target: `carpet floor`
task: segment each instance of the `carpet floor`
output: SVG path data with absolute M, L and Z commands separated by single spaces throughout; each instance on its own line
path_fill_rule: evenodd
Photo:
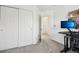
M 10 49 L 2 51 L 0 51 L 0 53 L 58 53 L 63 49 L 63 45 L 60 44 L 52 40 L 42 40 L 41 42 L 33 45 L 30 45 L 22 47 Z M 74 53 L 71 51 L 69 51 L 69 53 Z

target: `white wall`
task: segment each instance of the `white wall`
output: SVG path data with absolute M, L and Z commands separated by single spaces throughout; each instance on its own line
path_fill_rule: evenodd
M 67 29 L 61 29 L 60 26 L 60 21 L 63 20 L 67 20 L 68 19 L 67 14 L 68 16 L 68 12 L 78 9 L 79 9 L 79 6 L 77 5 L 56 5 L 54 11 L 54 26 L 55 24 L 54 29 L 54 40 L 56 40 L 58 42 L 63 44 L 64 42 L 63 38 L 64 39 L 63 35 L 64 37 L 64 35 L 57 33 L 64 30 L 65 31 Z M 74 30 L 76 29 L 71 29 Z
M 58 30 L 60 30 L 59 23 L 58 19 L 54 19 L 56 18 L 59 16 L 57 15 L 61 15 L 59 13 L 55 14 L 57 12 L 58 12 L 59 9 L 57 10 L 56 7 L 52 7 L 55 9 L 46 11 L 41 11 L 40 15 L 43 16 L 50 16 L 51 18 L 49 24 L 51 31 L 50 35 L 51 33 L 51 39 L 56 41 L 60 43 L 64 42 L 63 41 L 63 38 L 61 38 L 64 36 L 62 35 L 62 37 L 59 36 L 61 36 L 59 33 L 58 35 Z M 55 25 L 53 24 L 57 24 L 56 27 L 54 27 Z M 57 8 L 58 8 L 58 7 L 57 6 Z M 59 10 L 59 12 L 60 12 L 60 11 Z M 56 22 L 56 20 L 57 20 L 57 21 Z M 56 16 L 57 16 L 57 17 L 56 17 Z
M 38 8 L 34 5 L 7 5 L 9 6 L 18 8 L 22 9 L 26 9 L 28 11 L 32 11 L 33 13 L 33 30 L 32 28 L 33 32 L 33 44 L 36 44 L 38 42 L 39 36 L 39 16 L 38 18 L 39 14 L 38 15 L 39 11 Z

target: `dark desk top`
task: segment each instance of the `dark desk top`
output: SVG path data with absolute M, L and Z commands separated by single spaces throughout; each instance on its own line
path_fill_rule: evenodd
M 62 34 L 70 34 L 70 32 L 64 31 L 58 33 Z M 71 32 L 74 34 L 79 34 L 79 32 L 73 31 Z
M 72 35 L 74 38 L 79 38 L 79 32 L 72 31 Z M 70 36 L 71 34 L 70 32 L 62 31 L 64 32 L 59 32 L 60 34 L 64 34 Z

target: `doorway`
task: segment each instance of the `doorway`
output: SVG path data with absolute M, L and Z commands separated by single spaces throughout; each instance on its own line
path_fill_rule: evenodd
M 41 16 L 41 32 L 40 30 L 41 34 L 41 40 L 43 40 L 50 39 L 51 34 L 50 36 L 51 31 L 50 26 L 50 16 Z

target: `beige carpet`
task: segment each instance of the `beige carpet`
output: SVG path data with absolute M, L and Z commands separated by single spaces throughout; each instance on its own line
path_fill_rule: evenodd
M 42 41 L 34 45 L 30 45 L 23 47 L 10 49 L 2 51 L 0 51 L 0 53 L 61 53 L 59 52 L 63 49 L 63 45 L 60 44 L 50 39 L 49 37 L 45 36 L 44 36 L 42 40 L 40 40 Z M 71 51 L 69 51 L 69 53 L 74 53 Z

